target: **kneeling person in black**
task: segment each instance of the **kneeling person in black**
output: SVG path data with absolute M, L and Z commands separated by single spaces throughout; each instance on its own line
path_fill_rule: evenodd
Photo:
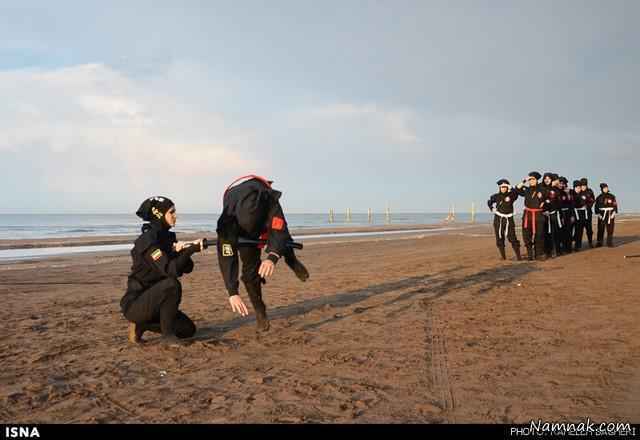
M 140 342 L 144 331 L 160 332 L 166 342 L 175 342 L 177 338 L 188 338 L 194 335 L 196 327 L 189 317 L 178 309 L 182 295 L 182 287 L 178 278 L 192 271 L 194 266 L 191 255 L 202 250 L 202 240 L 194 242 L 177 242 L 176 235 L 169 230 L 176 224 L 176 212 L 173 202 L 165 197 L 152 197 L 142 203 L 136 214 L 147 222 L 142 227 L 142 233 L 137 239 L 131 252 L 133 263 L 128 280 L 127 290 L 120 303 L 122 312 L 126 319 L 130 321 L 129 338 L 130 342 Z

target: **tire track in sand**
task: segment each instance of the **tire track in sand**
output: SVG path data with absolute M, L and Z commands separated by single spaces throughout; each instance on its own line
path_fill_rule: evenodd
M 438 400 L 439 406 L 443 409 L 443 414 L 449 422 L 455 423 L 454 413 L 455 407 L 455 401 L 453 391 L 449 379 L 446 338 L 443 332 L 443 325 L 434 314 L 431 299 L 425 299 L 421 301 L 421 307 L 426 311 L 425 330 L 425 357 L 426 365 L 429 370 L 427 374 L 427 378 L 430 389 Z

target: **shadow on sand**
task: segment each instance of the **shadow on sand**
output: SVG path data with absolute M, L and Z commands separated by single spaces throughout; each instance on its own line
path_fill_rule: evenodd
M 461 265 L 438 273 L 412 277 L 400 280 L 368 286 L 364 288 L 316 298 L 269 310 L 269 316 L 271 320 L 299 316 L 329 306 L 333 308 L 345 308 L 374 297 L 396 291 L 409 290 L 379 305 L 366 307 L 356 307 L 351 314 L 336 314 L 332 317 L 322 321 L 304 326 L 302 330 L 312 330 L 328 323 L 337 321 L 354 314 L 358 314 L 377 307 L 383 307 L 418 299 L 429 301 L 434 300 L 457 290 L 470 287 L 477 287 L 476 294 L 485 294 L 495 287 L 511 283 L 531 272 L 541 270 L 534 264 L 522 263 L 483 270 L 472 274 L 456 276 L 456 273 L 464 269 Z M 237 318 L 227 322 L 200 329 L 193 340 L 205 340 L 218 337 L 227 332 L 255 322 L 255 317 Z M 411 306 L 410 304 L 385 316 L 392 318 L 403 310 Z

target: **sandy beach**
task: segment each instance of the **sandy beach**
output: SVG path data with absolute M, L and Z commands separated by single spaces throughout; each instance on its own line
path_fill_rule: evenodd
M 241 422 L 402 423 L 527 422 L 533 419 L 624 421 L 640 422 L 640 304 L 638 294 L 640 259 L 623 259 L 624 255 L 640 253 L 640 220 L 630 218 L 616 224 L 615 248 L 593 249 L 543 262 L 515 262 L 508 247 L 509 261 L 499 261 L 491 226 L 485 225 L 438 235 L 422 234 L 318 240 L 307 244 L 299 255 L 311 272 L 310 281 L 301 284 L 283 263 L 265 288 L 265 298 L 272 321 L 271 332 L 256 335 L 254 317 L 238 318 L 231 313 L 213 252 L 197 255 L 195 272 L 182 278 L 184 290 L 181 307 L 198 325 L 196 336 L 177 349 L 158 346 L 156 334 L 145 334 L 146 344 L 134 345 L 127 343 L 127 323 L 118 310 L 131 260 L 126 253 L 81 255 L 0 264 L 0 295 L 5 303 L 0 312 L 0 421 L 5 422 L 117 422 L 236 423 Z

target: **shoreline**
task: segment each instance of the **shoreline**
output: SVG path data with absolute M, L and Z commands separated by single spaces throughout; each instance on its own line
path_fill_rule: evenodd
M 122 245 L 132 243 L 138 235 L 104 235 L 102 236 L 68 237 L 21 239 L 0 239 L 0 250 L 9 250 L 66 247 L 87 246 Z M 316 235 L 351 234 L 399 231 L 410 231 L 420 230 L 464 227 L 474 225 L 468 222 L 449 224 L 443 222 L 438 224 L 379 225 L 320 228 L 299 228 L 291 230 L 292 236 L 301 237 Z M 211 240 L 216 235 L 215 231 L 205 231 L 200 233 L 178 233 L 179 239 L 184 241 L 195 240 L 206 236 Z M 482 225 L 485 223 L 475 223 L 475 225 Z

